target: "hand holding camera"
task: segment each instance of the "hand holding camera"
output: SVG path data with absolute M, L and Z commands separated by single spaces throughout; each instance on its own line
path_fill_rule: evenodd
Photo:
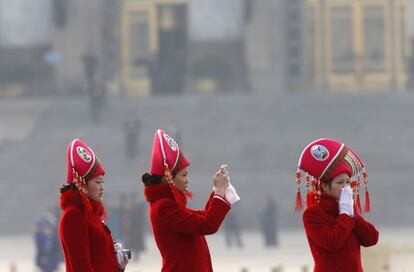
M 221 165 L 221 166 L 218 172 L 216 172 L 213 179 L 214 185 L 214 192 L 219 195 L 223 197 L 224 197 L 225 193 L 226 190 L 229 185 L 230 180 L 227 168 L 227 165 Z
M 229 175 L 228 166 L 229 165 L 225 164 L 220 167 L 219 171 L 215 174 L 214 179 L 214 192 L 219 195 L 222 196 L 232 205 L 236 202 L 240 200 L 240 198 L 232 184 L 230 183 L 230 179 Z
M 128 249 L 123 249 L 121 243 L 114 243 L 115 253 L 117 259 L 118 265 L 120 271 L 124 271 L 126 266 L 131 258 L 131 251 Z

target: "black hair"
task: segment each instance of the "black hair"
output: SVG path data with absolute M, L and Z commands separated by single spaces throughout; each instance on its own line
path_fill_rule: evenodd
M 63 184 L 60 188 L 60 194 L 62 194 L 67 191 L 69 190 L 78 191 L 77 187 L 76 187 L 75 183 L 71 183 L 69 184 Z
M 146 172 L 142 176 L 142 182 L 143 182 L 145 186 L 149 186 L 157 184 L 161 184 L 162 182 L 163 176 L 157 175 L 152 175 Z

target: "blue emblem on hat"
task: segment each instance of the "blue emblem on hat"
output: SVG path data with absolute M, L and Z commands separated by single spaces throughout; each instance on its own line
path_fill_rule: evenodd
M 84 148 L 80 146 L 79 145 L 76 149 L 77 152 L 80 158 L 84 161 L 88 163 L 90 162 L 92 158 L 88 151 Z
M 313 146 L 312 146 L 310 151 L 312 156 L 312 157 L 319 161 L 325 161 L 329 156 L 329 152 L 327 148 L 321 145 L 315 145 Z
M 168 144 L 171 149 L 175 152 L 177 151 L 177 146 L 175 142 L 169 135 L 165 134 L 163 135 L 165 140 Z

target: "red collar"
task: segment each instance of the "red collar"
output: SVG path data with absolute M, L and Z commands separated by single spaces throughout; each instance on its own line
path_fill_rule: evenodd
M 63 210 L 70 207 L 75 207 L 81 210 L 81 211 L 85 211 L 85 204 L 79 192 L 72 190 L 67 190 L 61 195 L 60 202 L 61 206 Z M 102 216 L 106 216 L 106 215 L 103 203 L 95 201 L 89 199 L 89 202 L 91 206 L 92 214 L 96 215 L 100 217 Z
M 339 213 L 339 206 L 338 201 L 334 198 L 330 196 L 328 196 L 322 195 L 319 205 L 323 210 L 330 214 L 334 216 L 337 216 Z
M 164 198 L 168 198 L 176 201 L 179 206 L 184 207 L 186 206 L 187 202 L 187 198 L 185 194 L 177 189 L 176 189 L 174 185 L 170 185 L 170 184 L 165 183 L 163 184 L 155 184 L 157 185 L 146 186 L 144 190 L 144 194 L 147 200 L 147 202 L 152 203 Z
M 161 199 L 166 198 L 174 199 L 173 195 L 170 188 L 168 184 L 155 184 L 157 185 L 146 186 L 144 190 L 144 194 L 146 198 L 147 202 L 151 203 Z

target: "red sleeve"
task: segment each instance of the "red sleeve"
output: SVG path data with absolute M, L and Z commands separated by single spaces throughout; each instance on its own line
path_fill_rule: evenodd
M 212 192 L 209 197 L 208 201 L 207 201 L 205 206 L 204 209 L 204 210 L 208 210 L 208 209 L 213 198 L 215 194 L 213 193 L 215 192 Z
M 206 211 L 207 209 L 208 211 L 211 201 L 215 195 L 213 191 L 210 195 L 208 200 L 205 205 L 204 210 L 197 210 L 187 209 L 190 211 L 197 214 L 201 215 L 205 215 Z M 223 199 L 227 204 L 227 200 L 226 202 L 222 197 L 219 198 Z M 230 205 L 229 202 L 228 204 Z
M 89 238 L 87 224 L 86 220 L 83 213 L 76 209 L 71 209 L 66 212 L 62 218 L 61 225 L 61 235 L 66 251 L 68 260 L 73 271 L 93 272 L 94 271 L 91 264 L 89 248 Z
M 208 200 L 205 205 L 204 210 L 200 210 L 186 209 L 192 212 L 193 213 L 200 215 L 205 215 L 205 211 L 209 209 L 208 208 L 212 199 L 214 195 L 214 193 L 211 193 Z
M 213 234 L 217 231 L 223 221 L 225 216 L 230 209 L 230 206 L 222 200 L 215 198 L 211 198 L 208 208 L 204 211 L 194 211 L 184 208 L 179 207 L 173 200 L 166 200 L 161 202 L 158 209 L 158 215 L 157 215 L 162 226 L 171 231 L 182 233 L 187 233 L 203 235 Z
M 303 219 L 306 233 L 309 240 L 310 240 L 318 246 L 326 250 L 331 251 L 336 251 L 340 249 L 343 245 L 346 240 L 353 229 L 355 225 L 354 219 L 344 214 L 338 216 L 334 225 L 329 224 L 322 213 L 318 208 L 304 210 Z
M 377 229 L 370 223 L 366 221 L 365 221 L 363 217 L 357 213 L 355 215 L 355 225 L 354 232 L 357 236 L 362 246 L 367 247 L 375 245 L 378 241 L 379 237 L 379 233 Z

